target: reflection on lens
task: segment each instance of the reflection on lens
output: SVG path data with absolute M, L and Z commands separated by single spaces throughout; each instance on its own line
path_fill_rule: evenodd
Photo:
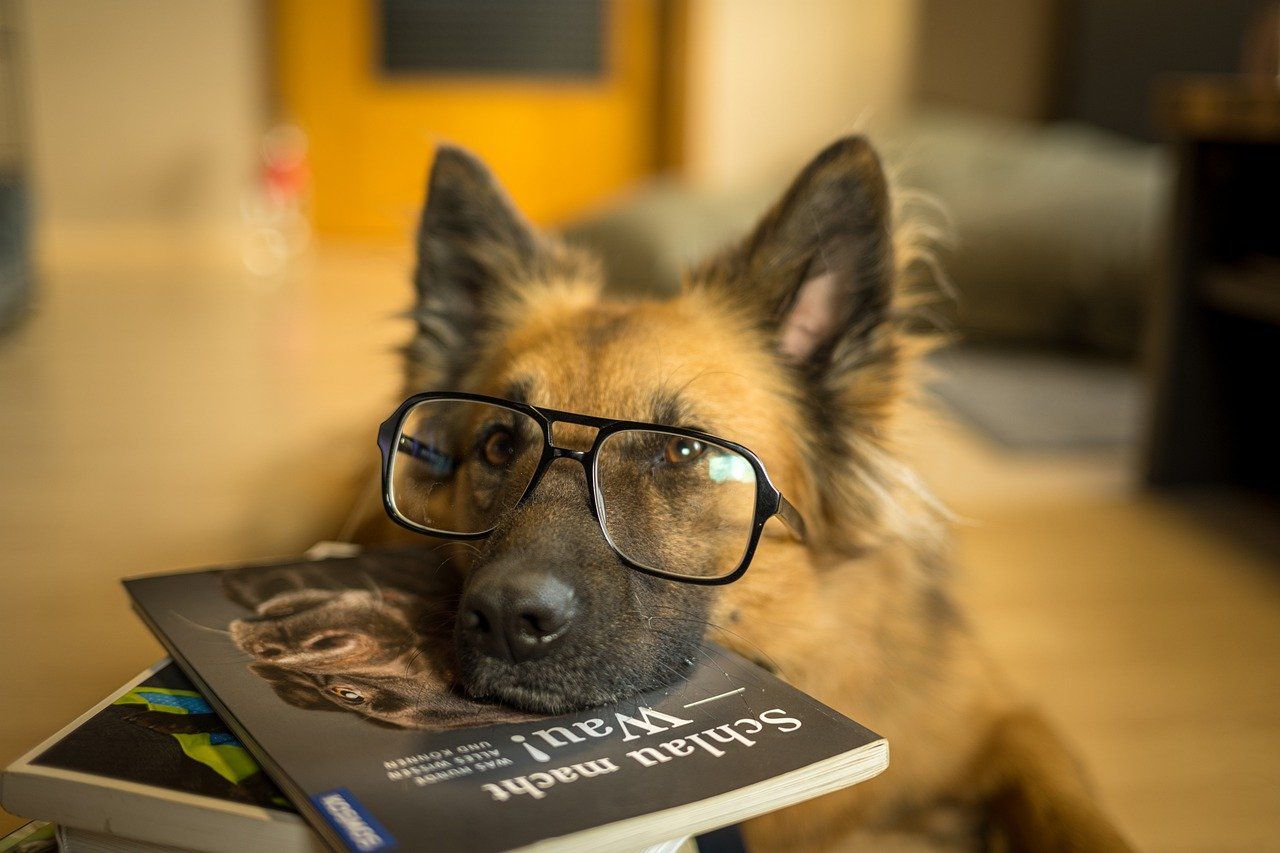
M 441 533 L 482 533 L 492 528 L 503 513 L 513 508 L 530 482 L 542 450 L 542 430 L 535 420 L 519 411 L 486 403 L 452 400 L 431 400 L 418 403 L 402 418 L 391 465 L 391 502 L 396 512 L 410 522 Z
M 596 475 L 602 501 L 602 521 L 612 543 L 627 559 L 646 567 L 681 576 L 719 578 L 732 573 L 742 561 L 751 537 L 755 516 L 757 489 L 755 469 L 747 458 L 730 448 L 702 441 L 698 452 L 671 452 L 674 445 L 678 451 L 690 440 L 670 433 L 645 430 L 626 430 L 607 437 L 600 446 Z

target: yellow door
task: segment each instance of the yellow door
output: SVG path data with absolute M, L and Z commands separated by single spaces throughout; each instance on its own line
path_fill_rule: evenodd
M 545 225 L 560 222 L 628 187 L 652 170 L 657 156 L 658 0 L 607 0 L 604 11 L 604 72 L 596 79 L 557 79 L 500 75 L 469 76 L 385 74 L 378 65 L 377 0 L 277 0 L 275 25 L 281 117 L 297 123 L 308 134 L 313 178 L 313 220 L 319 234 L 329 236 L 391 236 L 402 240 L 414 227 L 423 195 L 426 171 L 434 144 L 447 140 L 467 147 L 487 162 L 530 218 Z

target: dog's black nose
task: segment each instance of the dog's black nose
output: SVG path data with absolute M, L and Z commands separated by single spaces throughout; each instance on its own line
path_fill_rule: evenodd
M 547 573 L 526 570 L 489 578 L 470 589 L 463 598 L 459 614 L 460 630 L 466 640 L 491 657 L 517 662 L 541 657 L 562 641 L 569 631 L 576 609 L 576 597 L 571 586 Z

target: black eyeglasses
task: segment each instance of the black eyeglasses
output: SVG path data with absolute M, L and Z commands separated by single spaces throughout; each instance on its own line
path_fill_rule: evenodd
M 614 420 L 542 408 L 508 400 L 458 392 L 428 392 L 409 397 L 380 427 L 378 440 L 382 461 L 384 507 L 394 521 L 416 532 L 463 540 L 482 538 L 492 532 L 504 516 L 534 493 L 545 471 L 557 459 L 568 458 L 583 464 L 592 511 L 609 545 L 628 566 L 658 577 L 699 584 L 725 584 L 740 578 L 751 561 L 766 522 L 777 514 L 800 540 L 805 536 L 803 518 L 772 484 L 760 459 L 747 447 L 695 430 L 650 423 Z M 553 444 L 553 425 L 572 424 L 597 430 L 588 451 Z

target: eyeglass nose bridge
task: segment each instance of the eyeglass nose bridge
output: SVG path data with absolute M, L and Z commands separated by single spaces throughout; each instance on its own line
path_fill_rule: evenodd
M 600 517 L 599 499 L 595 482 L 595 473 L 593 469 L 594 441 L 592 449 L 580 450 L 559 446 L 552 442 L 549 423 L 546 432 L 546 448 L 543 457 L 520 498 L 514 506 L 520 507 L 531 499 L 541 484 L 544 476 L 557 459 L 571 459 L 576 461 L 582 466 L 585 478 L 585 486 L 588 506 L 592 517 L 599 521 Z
M 550 461 L 563 458 L 568 458 L 573 459 L 582 464 L 585 468 L 589 466 L 589 461 L 590 451 L 575 450 L 551 444 L 550 447 L 551 452 L 550 457 Z
M 544 435 L 547 447 L 558 454 L 555 458 L 562 458 L 566 456 L 582 461 L 589 455 L 590 450 L 577 450 L 566 443 L 557 443 L 556 438 L 571 441 L 578 436 L 566 433 L 565 427 L 577 427 L 571 432 L 584 431 L 580 441 L 574 442 L 580 447 L 591 447 L 598 442 L 602 428 L 606 426 L 607 422 L 597 418 L 551 410 L 543 413 L 545 418 Z

